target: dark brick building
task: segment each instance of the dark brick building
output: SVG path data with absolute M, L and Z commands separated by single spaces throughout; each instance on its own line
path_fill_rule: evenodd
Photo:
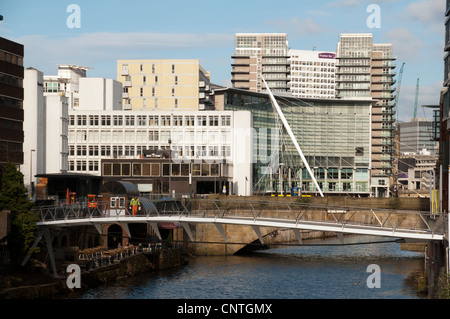
M 23 87 L 24 69 L 23 64 L 24 46 L 4 38 L 0 38 L 0 176 L 2 175 L 3 167 L 6 162 L 11 162 L 17 165 L 23 164 L 23 143 L 24 139 L 23 124 L 24 117 L 23 104 L 24 91 Z

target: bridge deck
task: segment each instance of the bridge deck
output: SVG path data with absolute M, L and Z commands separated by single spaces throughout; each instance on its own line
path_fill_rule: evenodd
M 46 226 L 63 227 L 90 224 L 96 226 L 103 224 L 118 223 L 125 226 L 130 223 L 149 223 L 153 225 L 160 223 L 181 223 L 188 231 L 187 224 L 206 224 L 225 225 L 236 225 L 251 226 L 257 231 L 257 227 L 271 227 L 296 230 L 311 230 L 341 233 L 370 235 L 421 240 L 444 240 L 443 216 L 437 220 L 430 220 L 427 212 L 388 210 L 364 208 L 334 207 L 296 203 L 285 203 L 265 201 L 219 200 L 196 199 L 175 202 L 171 202 L 170 206 L 163 202 L 159 202 L 158 209 L 142 210 L 134 217 L 128 205 L 121 208 L 110 208 L 105 204 L 101 204 L 94 208 L 89 208 L 83 205 L 43 207 L 38 209 L 41 219 L 37 226 Z

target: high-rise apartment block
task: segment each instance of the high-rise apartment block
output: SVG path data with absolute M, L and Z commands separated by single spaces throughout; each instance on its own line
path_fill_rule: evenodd
M 232 71 L 231 70 L 232 77 L 231 81 L 234 88 L 246 89 L 257 92 L 265 92 L 265 88 L 262 79 L 263 76 L 270 88 L 274 92 L 289 92 L 289 75 L 290 71 L 289 62 L 289 51 L 287 37 L 286 33 L 237 33 L 235 37 L 235 52 L 233 56 Z
M 2 172 L 1 168 L 6 162 L 10 162 L 14 164 L 19 165 L 23 163 L 23 143 L 24 139 L 23 126 L 24 115 L 23 108 L 23 95 L 24 97 L 23 87 L 24 69 L 23 65 L 24 47 L 20 44 L 4 38 L 0 38 L 0 177 Z
M 123 84 L 123 110 L 140 109 L 171 109 L 194 110 L 210 110 L 214 108 L 213 91 L 210 84 L 210 74 L 201 67 L 198 60 L 119 60 L 117 63 L 117 80 Z
M 395 89 L 394 70 L 396 66 L 393 62 L 396 58 L 392 55 L 392 44 L 373 44 L 372 34 L 342 34 L 337 48 L 336 97 L 341 98 L 364 99 L 371 96 L 375 101 L 372 107 L 372 154 L 371 158 L 372 192 L 373 196 L 388 196 L 390 181 L 393 166 L 394 112 L 395 114 L 394 93 Z
M 291 94 L 296 97 L 305 98 L 335 98 L 336 56 L 335 52 L 312 51 L 302 50 L 289 50 L 290 60 L 290 81 L 289 85 Z

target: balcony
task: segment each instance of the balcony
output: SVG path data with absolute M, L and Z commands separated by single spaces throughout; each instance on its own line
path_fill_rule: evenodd
M 132 86 L 132 82 L 130 81 L 124 81 L 124 82 L 123 86 L 126 87 L 131 87 Z

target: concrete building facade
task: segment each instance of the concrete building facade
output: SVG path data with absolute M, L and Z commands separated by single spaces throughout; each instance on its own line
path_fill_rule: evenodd
M 214 108 L 213 93 L 210 82 L 210 74 L 200 66 L 199 60 L 119 60 L 117 63 L 117 80 L 123 84 L 123 100 L 122 104 L 124 110 L 134 110 L 138 109 L 149 110 L 168 109 L 179 110 L 210 110 Z
M 334 99 L 336 94 L 335 91 L 336 64 L 336 53 L 333 52 L 298 50 L 289 50 L 290 74 L 290 83 L 289 81 L 290 92 L 293 96 L 303 98 L 327 98 Z
M 336 96 L 340 98 L 363 99 L 372 97 L 376 102 L 372 107 L 372 148 L 371 165 L 372 177 L 371 186 L 374 197 L 390 196 L 390 178 L 392 174 L 393 165 L 394 125 L 395 103 L 394 86 L 395 82 L 394 78 L 395 74 L 394 70 L 396 66 L 394 62 L 396 58 L 392 55 L 392 44 L 374 44 L 372 34 L 357 34 L 341 34 L 337 49 L 337 59 Z
M 231 72 L 232 76 L 231 82 L 233 88 L 245 89 L 257 92 L 266 92 L 262 79 L 263 76 L 270 88 L 274 92 L 289 92 L 289 76 L 290 72 L 289 61 L 289 51 L 287 37 L 286 33 L 237 33 L 235 36 L 235 51 L 233 57 L 232 68 Z
M 252 123 L 250 112 L 214 111 L 185 111 L 179 110 L 175 112 L 162 110 L 156 111 L 130 110 L 84 110 L 78 109 L 70 112 L 69 133 L 69 172 L 87 174 L 100 175 L 104 172 L 103 161 L 112 160 L 118 160 L 129 163 L 133 160 L 142 159 L 146 157 L 159 157 L 168 152 L 174 165 L 183 163 L 190 165 L 190 171 L 195 179 L 197 175 L 195 163 L 216 163 L 220 164 L 221 177 L 225 177 L 230 192 L 240 195 L 250 194 L 250 184 L 245 181 L 251 179 L 251 153 L 250 134 Z M 167 191 L 167 189 L 151 186 L 152 191 Z M 213 188 L 208 191 L 213 192 Z
M 416 118 L 408 122 L 402 122 L 398 123 L 400 138 L 400 152 L 403 154 L 417 154 L 425 152 L 431 154 L 438 154 L 438 145 L 434 138 L 434 131 L 433 122 L 429 121 L 425 118 Z
M 59 173 L 67 171 L 68 155 L 68 124 L 69 98 L 60 93 L 44 93 L 44 76 L 42 72 L 33 68 L 26 68 L 24 75 L 24 111 L 25 115 L 24 120 L 24 162 L 20 168 L 24 176 L 24 183 L 31 195 L 35 195 L 35 187 L 40 181 L 35 175 L 49 173 Z

